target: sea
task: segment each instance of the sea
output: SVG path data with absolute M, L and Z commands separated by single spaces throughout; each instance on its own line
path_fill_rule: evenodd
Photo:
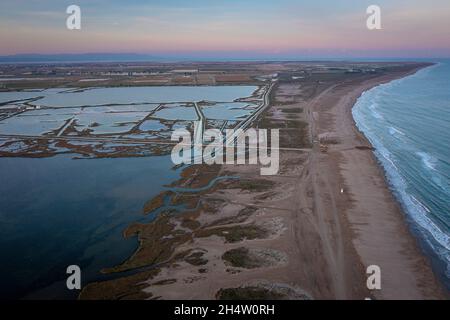
M 447 289 L 450 290 L 450 60 L 436 61 L 434 65 L 423 69 L 412 75 L 376 87 L 363 93 L 353 108 L 353 116 L 360 131 L 364 133 L 375 149 L 375 154 L 379 162 L 384 169 L 386 178 L 392 191 L 403 208 L 407 222 L 425 254 L 429 257 L 435 273 L 442 281 Z

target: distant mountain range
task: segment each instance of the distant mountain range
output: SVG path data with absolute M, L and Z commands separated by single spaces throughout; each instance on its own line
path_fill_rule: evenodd
M 174 53 L 157 55 L 133 53 L 93 53 L 71 54 L 24 54 L 6 55 L 0 56 L 0 64 L 11 63 L 62 63 L 113 62 L 191 62 L 200 61 L 205 62 L 240 61 L 244 62 L 255 61 L 366 61 L 433 61 L 437 59 L 388 57 L 382 58 L 365 57 L 312 56 L 302 55 L 276 56 L 254 56 L 250 55 L 244 56 L 238 52 L 226 53 L 220 55 L 215 55 L 207 53 L 199 54 L 191 54 Z
M 146 54 L 126 53 L 125 54 L 119 53 L 87 53 L 83 54 L 20 54 L 0 56 L 0 63 L 25 63 L 48 62 L 117 62 L 162 61 L 167 61 L 171 59 Z

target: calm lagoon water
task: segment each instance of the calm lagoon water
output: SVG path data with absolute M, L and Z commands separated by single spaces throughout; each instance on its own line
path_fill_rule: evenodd
M 221 103 L 210 106 L 203 107 L 203 113 L 207 119 L 220 120 L 233 120 L 247 117 L 254 111 L 245 107 L 250 105 L 247 103 L 243 103 L 237 102 L 239 103 Z
M 140 125 L 139 129 L 142 131 L 159 131 L 167 129 L 167 126 L 162 123 L 158 120 L 146 120 Z
M 122 239 L 122 231 L 130 223 L 137 221 L 146 221 L 146 217 L 142 215 L 142 208 L 146 201 L 160 192 L 165 184 L 169 184 L 178 178 L 179 172 L 172 170 L 170 156 L 138 158 L 73 160 L 70 156 L 62 155 L 51 158 L 38 159 L 22 158 L 0 158 L 0 219 L 2 227 L 2 235 L 0 239 L 0 250 L 2 257 L 0 268 L 0 293 L 2 297 L 22 297 L 33 292 L 41 297 L 65 297 L 67 293 L 65 286 L 65 270 L 68 265 L 75 264 L 80 266 L 83 272 L 83 282 L 97 278 L 99 269 L 120 263 L 135 250 L 137 244 L 135 239 L 126 240 Z M 47 290 L 38 292 L 48 286 Z
M 17 101 L 21 100 L 37 98 L 42 96 L 46 96 L 56 94 L 63 91 L 68 89 L 61 88 L 60 89 L 56 89 L 36 90 L 16 91 L 10 92 L 0 92 L 0 103 L 4 103 L 10 101 Z
M 365 134 L 376 149 L 376 155 L 383 166 L 388 180 L 397 198 L 403 206 L 411 226 L 420 239 L 424 249 L 430 256 L 436 271 L 450 290 L 450 60 L 445 60 L 438 64 L 420 71 L 414 75 L 377 87 L 364 93 L 354 107 L 353 114 L 358 127 Z
M 93 88 L 78 92 L 71 92 L 55 89 L 50 89 L 39 92 L 32 92 L 28 91 L 18 92 L 0 92 L 0 103 L 15 100 L 34 98 L 42 96 L 44 97 L 35 103 L 48 107 L 71 106 L 77 106 L 119 104 L 144 103 L 159 103 L 205 101 L 231 102 L 238 98 L 247 97 L 251 96 L 258 87 L 252 86 L 191 86 L 167 87 L 121 87 Z
M 153 113 L 153 117 L 158 118 L 160 118 L 166 120 L 198 120 L 198 116 L 193 106 L 189 106 L 181 105 L 179 106 L 170 106 L 158 111 L 154 114 Z

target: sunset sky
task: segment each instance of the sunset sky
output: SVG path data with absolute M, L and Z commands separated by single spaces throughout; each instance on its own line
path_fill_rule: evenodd
M 125 1 L 113 0 L 0 0 L 0 55 L 31 53 L 51 54 L 58 53 L 135 53 L 180 56 L 217 57 L 235 56 L 250 57 L 334 57 L 450 57 L 450 0 L 316 0 L 312 1 L 278 0 L 189 0 L 176 0 L 154 1 L 132 0 Z M 369 31 L 366 27 L 366 8 L 373 3 L 382 8 L 382 30 Z M 82 14 L 82 30 L 66 30 L 66 7 L 71 4 L 80 5 Z

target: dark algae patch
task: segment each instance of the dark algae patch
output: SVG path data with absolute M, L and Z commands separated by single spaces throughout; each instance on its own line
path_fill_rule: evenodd
M 263 283 L 258 283 L 246 285 L 235 288 L 221 288 L 216 294 L 216 298 L 220 300 L 309 300 L 312 298 L 304 291 L 286 284 L 281 283 L 261 282 Z
M 220 300 L 281 300 L 286 298 L 286 296 L 280 293 L 272 291 L 266 288 L 255 286 L 250 286 L 248 287 L 230 288 L 224 289 L 220 289 L 218 293 L 216 294 L 216 298 Z
M 185 258 L 185 261 L 192 265 L 197 266 L 199 266 L 206 265 L 208 262 L 209 261 L 203 258 L 204 254 L 204 252 L 194 252 Z
M 272 181 L 263 179 L 249 179 L 247 180 L 243 179 L 241 180 L 234 180 L 227 183 L 227 188 L 238 188 L 242 190 L 254 192 L 263 192 L 271 190 L 274 186 L 276 184 Z
M 284 253 L 276 250 L 265 248 L 254 249 L 250 249 L 245 247 L 241 247 L 233 249 L 227 251 L 222 255 L 222 259 L 224 260 L 227 265 L 238 268 L 253 269 L 255 268 L 268 267 L 287 262 L 287 258 Z
M 234 249 L 228 251 L 223 254 L 222 259 L 232 266 L 234 267 L 238 267 L 250 269 L 259 267 L 262 264 L 257 259 L 253 259 L 250 255 L 249 249 L 242 247 Z
M 140 300 L 153 298 L 152 294 L 143 291 L 148 285 L 143 282 L 156 276 L 159 272 L 159 270 L 152 270 L 140 273 L 129 276 L 107 281 L 91 283 L 84 287 L 79 296 L 79 300 Z
M 254 225 L 249 225 L 243 226 L 239 225 L 232 227 L 222 227 L 206 229 L 202 229 L 195 232 L 195 235 L 200 238 L 205 237 L 209 237 L 213 235 L 219 236 L 225 238 L 226 242 L 231 243 L 239 242 L 245 240 L 262 239 L 268 237 L 268 231 L 261 227 Z

